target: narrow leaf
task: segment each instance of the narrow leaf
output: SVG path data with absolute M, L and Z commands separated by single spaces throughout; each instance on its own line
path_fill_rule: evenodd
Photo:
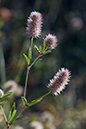
M 16 110 L 14 110 L 11 117 L 8 122 L 9 123 L 10 123 L 12 119 L 13 119 L 16 114 Z
M 32 57 L 31 47 L 30 46 L 28 53 L 28 57 L 30 61 Z
M 42 54 L 46 54 L 51 52 L 50 49 L 49 51 L 46 51 Z
M 41 46 L 39 46 L 39 50 L 41 50 Z
M 47 51 L 52 50 L 51 48 L 47 48 L 46 52 Z
M 0 103 L 1 106 L 3 104 L 7 102 L 5 101 L 1 102 Z
M 9 116 L 8 121 L 10 119 L 15 109 L 15 103 L 14 103 L 11 110 L 9 114 Z
M 26 119 L 28 117 L 19 117 L 15 119 L 15 121 L 22 120 L 22 119 Z
M 44 41 L 42 51 L 44 51 L 45 47 L 45 46 L 46 45 Z
M 35 45 L 34 44 L 34 48 L 39 52 L 40 52 L 39 48 Z
M 22 101 L 24 105 L 27 105 L 27 101 L 25 97 L 21 97 Z
M 32 101 L 28 104 L 29 107 L 38 103 L 43 99 L 41 98 L 37 99 L 36 99 Z
M 0 99 L 1 99 L 1 100 L 13 94 L 12 92 L 4 94 Z
M 26 61 L 27 65 L 29 65 L 30 61 L 28 57 L 24 54 L 23 55 Z

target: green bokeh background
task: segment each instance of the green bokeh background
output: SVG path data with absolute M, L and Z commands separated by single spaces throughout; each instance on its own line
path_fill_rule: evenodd
M 25 60 L 22 53 L 27 53 L 28 48 L 30 45 L 30 39 L 28 35 L 26 35 L 26 25 L 27 19 L 29 15 L 32 11 L 39 11 L 43 17 L 43 21 L 42 34 L 40 38 L 34 39 L 34 44 L 38 44 L 42 45 L 44 37 L 49 33 L 56 35 L 58 39 L 58 45 L 56 49 L 51 52 L 53 53 L 48 54 L 42 58 L 42 61 L 37 62 L 33 67 L 30 72 L 28 83 L 27 93 L 27 97 L 28 101 L 30 101 L 42 95 L 48 91 L 47 87 L 46 87 L 49 82 L 57 71 L 59 69 L 62 67 L 67 68 L 71 71 L 71 80 L 69 84 L 62 94 L 56 97 L 52 95 L 50 95 L 47 97 L 40 103 L 36 105 L 31 108 L 24 111 L 23 114 L 24 116 L 28 116 L 27 120 L 15 123 L 15 125 L 21 125 L 25 129 L 29 129 L 30 123 L 35 120 L 41 122 L 45 129 L 85 129 L 86 127 L 86 0 L 47 0 L 1 0 L 0 3 L 0 67 L 1 71 L 0 80 L 0 86 L 3 90 L 3 84 L 9 80 L 13 80 L 23 87 L 24 87 L 26 72 L 26 67 Z M 53 115 L 54 120 L 50 122 L 47 118 L 42 121 L 42 117 L 44 112 L 47 112 Z M 15 98 L 14 96 L 13 101 L 15 100 L 17 104 L 16 106 L 18 109 L 21 104 L 20 96 Z M 1 12 L 2 7 L 4 11 L 6 7 L 9 11 L 9 16 L 5 11 L 6 16 L 4 18 Z M 38 53 L 33 48 L 33 58 L 34 60 Z M 12 100 L 9 100 L 11 104 L 13 103 Z M 53 128 L 50 123 L 55 126 Z M 3 123 L 3 129 L 5 126 Z M 5 62 L 5 67 L 4 64 L 4 60 Z

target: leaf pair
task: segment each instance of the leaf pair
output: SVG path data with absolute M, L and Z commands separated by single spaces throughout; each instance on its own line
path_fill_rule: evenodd
M 41 98 L 37 98 L 39 99 L 36 99 L 32 101 L 28 104 L 29 107 L 34 105 L 38 103 L 43 99 Z
M 11 93 L 7 93 L 3 95 L 0 99 L 0 105 L 4 104 L 5 103 L 7 102 L 3 100 L 5 99 L 5 98 L 13 94 L 14 93 L 9 92 Z
M 10 123 L 10 125 L 15 121 L 22 120 L 20 119 L 25 119 L 27 117 L 21 117 L 15 118 L 13 117 L 15 117 L 16 114 L 15 103 L 14 103 L 11 110 L 9 114 L 8 123 Z M 39 98 L 34 100 L 29 103 L 27 101 L 25 97 L 21 97 L 23 104 L 24 105 L 28 107 L 29 107 L 38 103 L 43 99 L 41 98 Z M 13 118 L 15 119 L 13 121 Z
M 15 105 L 15 103 L 14 103 L 11 110 L 9 114 L 8 123 L 10 123 L 16 114 Z
M 35 44 L 34 47 L 40 54 L 40 52 L 41 50 L 43 54 L 46 54 L 51 52 L 51 48 L 46 48 L 46 45 L 44 41 L 43 46 L 44 47 L 39 46 L 38 48 Z
M 23 105 L 27 106 L 28 107 L 29 107 L 38 103 L 43 99 L 41 98 L 39 98 L 34 100 L 29 103 L 27 101 L 25 97 L 21 97 L 22 99 Z
M 15 103 L 14 103 L 9 114 L 8 123 L 10 123 L 10 125 L 15 121 L 22 120 L 20 119 L 25 119 L 27 117 L 18 117 L 14 119 L 14 118 L 16 115 L 17 110 L 15 108 Z
M 23 104 L 23 105 L 28 106 L 28 103 L 25 97 L 21 97 Z
M 38 48 L 35 44 L 34 47 L 38 52 L 42 51 L 43 52 L 45 48 L 46 44 L 45 46 L 45 42 L 43 43 L 43 47 L 39 46 Z

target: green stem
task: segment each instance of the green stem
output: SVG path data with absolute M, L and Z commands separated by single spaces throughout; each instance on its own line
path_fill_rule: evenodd
M 26 93 L 27 85 L 28 80 L 29 72 L 31 68 L 34 64 L 41 56 L 40 54 L 29 67 L 29 69 L 27 69 L 26 78 L 24 91 L 24 97 L 26 97 Z
M 11 123 L 12 125 L 15 121 L 23 111 L 25 108 L 23 106 L 22 109 L 20 111 Z M 49 92 L 40 97 L 41 98 L 43 99 L 45 97 L 51 93 L 52 92 Z
M 31 68 L 34 64 L 41 56 L 40 54 L 32 63 L 29 67 L 30 70 Z
M 28 79 L 29 74 L 29 70 L 27 70 L 25 83 L 24 93 L 24 97 L 26 97 L 26 92 Z
M 44 53 L 48 48 L 47 46 L 46 49 L 45 48 Z
M 51 93 L 50 91 L 48 92 L 39 98 L 43 98 L 42 99 Z
M 32 57 L 32 53 L 33 41 L 33 36 L 31 39 L 31 59 Z
M 7 118 L 5 114 L 4 110 L 2 106 L 0 106 L 2 112 L 5 120 L 7 123 Z
M 6 81 L 6 77 L 5 64 L 4 53 L 3 52 L 2 43 L 0 43 L 0 59 L 1 71 L 1 84 L 3 85 Z
M 24 90 L 24 97 L 26 97 L 27 84 L 28 81 L 29 71 L 31 69 L 27 69 L 26 77 Z M 32 53 L 33 41 L 33 36 L 31 39 L 31 59 L 32 57 Z

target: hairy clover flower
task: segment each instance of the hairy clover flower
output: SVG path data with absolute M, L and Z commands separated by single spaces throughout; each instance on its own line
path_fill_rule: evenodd
M 60 72 L 57 72 L 53 79 L 49 81 L 51 82 L 48 84 L 48 88 L 49 88 L 52 94 L 58 95 L 58 92 L 60 95 L 60 93 L 64 88 L 65 90 L 65 85 L 67 85 L 69 81 L 70 77 L 70 71 L 68 69 L 60 68 L 62 69 L 58 71 Z
M 57 36 L 51 35 L 53 34 L 48 34 L 48 36 L 47 34 L 44 40 L 44 41 L 48 48 L 54 49 L 57 45 L 56 42 L 58 41 L 56 37 Z
M 39 37 L 41 33 L 42 21 L 42 17 L 41 13 L 35 11 L 31 12 L 30 16 L 27 20 L 27 29 L 26 27 L 28 35 L 31 37 L 35 38 Z

